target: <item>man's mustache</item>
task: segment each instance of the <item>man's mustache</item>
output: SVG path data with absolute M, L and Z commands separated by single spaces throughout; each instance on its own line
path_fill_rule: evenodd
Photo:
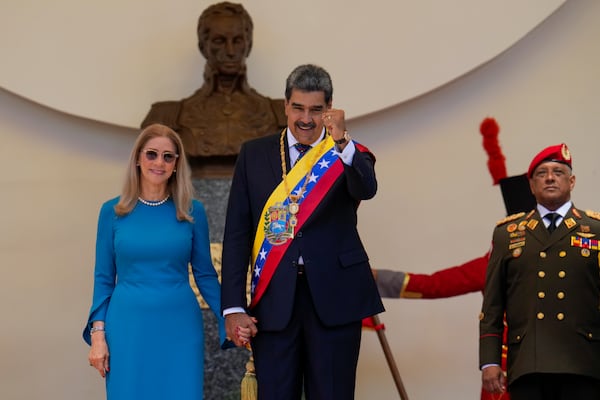
M 296 122 L 296 126 L 301 129 L 313 129 L 316 127 L 316 123 L 312 122 L 310 123 Z

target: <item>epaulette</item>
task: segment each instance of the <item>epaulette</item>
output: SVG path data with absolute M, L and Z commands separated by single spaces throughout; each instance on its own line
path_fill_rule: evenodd
M 598 220 L 600 220 L 600 212 L 598 212 L 590 210 L 586 210 L 585 213 L 588 217 Z
M 520 213 L 510 215 L 500 220 L 496 223 L 496 226 L 500 226 L 508 222 L 510 222 L 520 218 L 524 216 L 525 214 L 525 212 L 518 212 Z

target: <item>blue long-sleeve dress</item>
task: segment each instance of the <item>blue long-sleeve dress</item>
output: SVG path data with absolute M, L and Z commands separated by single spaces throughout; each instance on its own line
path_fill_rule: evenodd
M 200 400 L 203 396 L 204 337 L 202 311 L 189 283 L 188 263 L 191 263 L 195 280 L 202 295 L 219 320 L 219 331 L 222 344 L 225 338 L 224 321 L 220 314 L 220 286 L 211 259 L 207 220 L 203 205 L 194 199 L 192 214 L 195 223 L 177 221 L 175 206 L 171 199 L 159 206 L 148 206 L 139 202 L 129 215 L 119 217 L 115 214 L 114 207 L 119 199 L 115 198 L 104 203 L 100 211 L 97 235 L 93 301 L 83 336 L 86 343 L 90 343 L 89 329 L 93 320 L 105 320 L 106 338 L 110 354 L 109 361 L 110 369 L 106 377 L 107 400 L 156 399 Z

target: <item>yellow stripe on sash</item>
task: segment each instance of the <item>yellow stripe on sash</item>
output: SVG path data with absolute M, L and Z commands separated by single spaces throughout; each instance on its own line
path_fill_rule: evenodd
M 300 181 L 312 170 L 314 162 L 319 159 L 327 152 L 332 150 L 334 146 L 333 139 L 328 134 L 323 141 L 323 142 L 309 150 L 293 167 L 287 176 L 287 189 L 290 190 L 297 186 Z M 252 251 L 252 265 L 254 265 L 257 257 L 265 238 L 265 232 L 263 228 L 264 220 L 264 215 L 268 212 L 268 208 L 279 202 L 283 203 L 289 195 L 286 191 L 286 183 L 282 180 L 272 193 L 266 202 L 261 214 L 257 228 Z

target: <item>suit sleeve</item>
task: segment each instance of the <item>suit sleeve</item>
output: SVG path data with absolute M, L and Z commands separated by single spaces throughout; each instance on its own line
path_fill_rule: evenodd
M 223 242 L 221 304 L 222 310 L 234 307 L 247 308 L 246 288 L 248 269 L 249 268 L 254 229 L 246 171 L 246 163 L 250 161 L 247 152 L 247 145 L 243 144 L 237 160 L 231 186 L 227 208 Z
M 348 190 L 351 196 L 357 201 L 366 200 L 373 198 L 377 191 L 377 183 L 374 166 L 375 162 L 375 157 L 362 145 L 356 144 L 356 150 L 352 161 L 352 165 L 348 165 L 344 164 L 344 169 L 347 180 Z

